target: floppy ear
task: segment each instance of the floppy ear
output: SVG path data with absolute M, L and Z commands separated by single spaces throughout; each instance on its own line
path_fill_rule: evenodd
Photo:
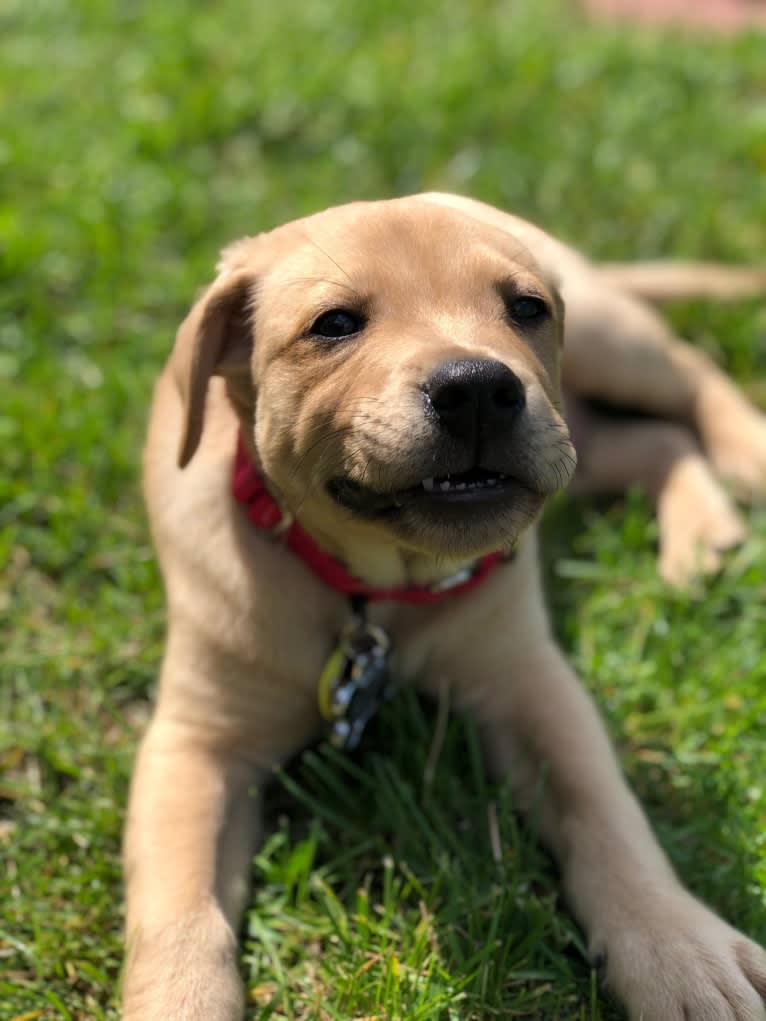
M 196 450 L 202 433 L 206 393 L 211 375 L 233 376 L 248 371 L 253 343 L 251 316 L 251 303 L 254 286 L 253 271 L 238 270 L 223 273 L 199 298 L 178 330 L 171 359 L 172 371 L 181 395 L 184 409 L 183 431 L 178 456 L 179 467 L 185 467 Z

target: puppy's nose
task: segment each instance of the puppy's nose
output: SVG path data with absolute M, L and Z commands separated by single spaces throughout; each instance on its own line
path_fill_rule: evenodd
M 506 365 L 496 360 L 482 359 L 451 360 L 438 367 L 427 381 L 424 388 L 432 412 L 438 419 L 441 426 L 454 435 L 466 439 L 474 437 L 479 430 L 488 428 L 507 429 L 519 415 L 525 404 L 525 390 L 521 381 Z

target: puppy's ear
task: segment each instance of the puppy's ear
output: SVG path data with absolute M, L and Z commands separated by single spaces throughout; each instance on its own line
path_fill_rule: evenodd
M 240 269 L 232 272 L 225 272 L 203 293 L 179 328 L 171 358 L 172 370 L 182 398 L 184 411 L 183 429 L 178 458 L 179 467 L 185 467 L 196 450 L 202 433 L 206 394 L 211 375 L 233 376 L 248 372 L 253 344 L 251 317 L 251 304 L 255 283 L 252 271 Z

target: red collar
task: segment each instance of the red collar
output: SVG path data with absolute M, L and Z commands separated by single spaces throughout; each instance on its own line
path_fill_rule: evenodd
M 240 436 L 238 440 L 232 480 L 232 492 L 236 500 L 244 505 L 249 519 L 256 527 L 280 534 L 288 547 L 301 558 L 309 569 L 328 586 L 350 596 L 362 596 L 371 601 L 393 600 L 414 604 L 433 603 L 453 595 L 464 593 L 480 585 L 496 567 L 509 558 L 504 553 L 496 552 L 483 557 L 456 575 L 430 587 L 410 586 L 383 588 L 372 586 L 350 574 L 344 565 L 323 550 L 298 522 L 283 521 L 283 513 L 277 502 L 268 491 L 265 483 L 250 459 Z

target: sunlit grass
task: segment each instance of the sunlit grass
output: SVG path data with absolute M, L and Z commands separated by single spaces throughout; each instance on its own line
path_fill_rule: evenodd
M 5 113 L 0 152 L 0 275 L 0 527 L 2 678 L 0 691 L 0 1020 L 115 1018 L 121 928 L 119 844 L 130 765 L 162 650 L 162 599 L 139 498 L 138 463 L 149 391 L 178 322 L 226 241 L 332 203 L 435 187 L 468 192 L 528 216 L 596 255 L 611 258 L 670 254 L 762 262 L 766 205 L 766 40 L 676 39 L 585 25 L 555 0 L 371 5 L 321 1 L 125 4 L 6 3 L 0 12 L 0 87 Z M 514 815 L 507 791 L 487 785 L 469 725 L 453 720 L 432 782 L 425 768 L 435 726 L 432 709 L 408 695 L 388 708 L 362 752 L 352 761 L 319 747 L 278 779 L 269 798 L 270 836 L 255 863 L 256 892 L 244 929 L 243 960 L 251 1018 L 483 1019 L 495 1016 L 583 1021 L 621 1016 L 596 992 L 578 932 L 559 900 L 555 869 Z M 626 767 L 674 861 L 695 889 L 756 938 L 766 941 L 766 751 L 766 518 L 753 515 L 753 538 L 695 600 L 670 593 L 654 575 L 654 525 L 640 496 L 620 504 L 582 509 L 565 500 L 552 509 L 545 527 L 546 578 L 559 635 L 602 706 Z M 685 305 L 672 311 L 676 325 L 750 384 L 766 374 L 764 306 L 754 302 L 731 308 Z

